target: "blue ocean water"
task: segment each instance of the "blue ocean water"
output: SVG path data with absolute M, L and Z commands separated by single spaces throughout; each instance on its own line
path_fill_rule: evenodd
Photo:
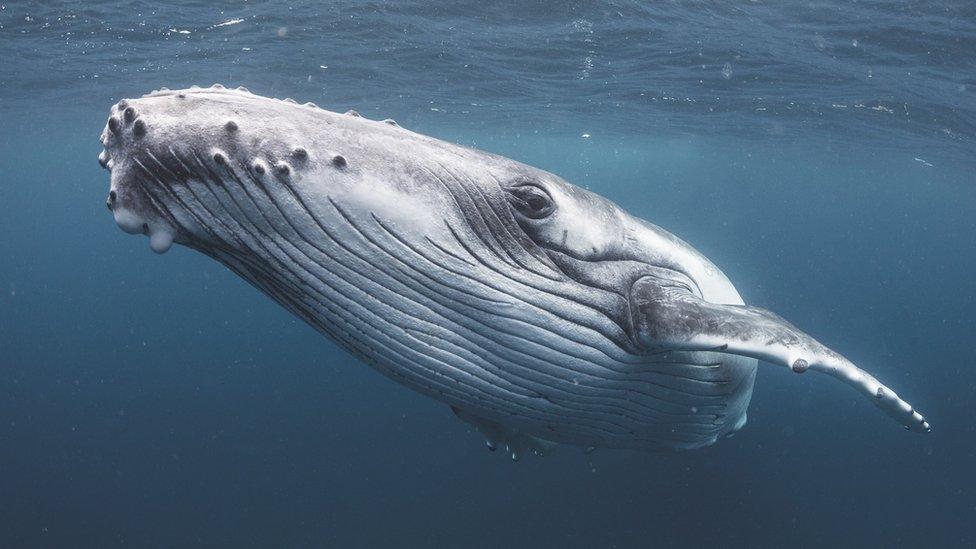
M 904 547 L 976 545 L 976 372 L 973 361 L 976 332 L 976 7 L 970 2 L 350 2 L 0 2 L 0 547 L 214 546 L 293 547 L 625 547 L 676 546 Z M 103 205 L 109 178 L 96 162 L 99 134 L 112 103 L 162 87 L 217 83 L 396 121 L 412 130 L 516 158 L 596 191 L 691 242 L 726 272 L 747 302 L 772 309 L 877 375 L 924 412 L 935 430 L 929 435 L 907 434 L 846 386 L 761 365 L 746 429 L 699 452 L 667 454 L 561 448 L 550 456 L 512 461 L 485 450 L 481 437 L 437 403 L 378 376 L 216 263 L 184 248 L 157 257 L 144 240 L 120 232 Z

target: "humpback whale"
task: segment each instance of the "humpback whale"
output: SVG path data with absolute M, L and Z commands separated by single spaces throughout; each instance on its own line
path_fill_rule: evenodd
M 100 164 L 112 172 L 107 206 L 123 231 L 148 235 L 151 249 L 162 254 L 175 242 L 212 257 L 366 364 L 390 378 L 447 405 L 486 437 L 489 449 L 504 447 L 515 460 L 527 452 L 544 453 L 556 443 L 593 447 L 676 450 L 704 447 L 744 427 L 759 361 L 798 372 L 815 371 L 845 382 L 910 431 L 929 432 L 927 420 L 890 388 L 776 314 L 747 304 L 720 269 L 684 241 L 592 192 L 573 185 L 555 175 L 503 157 L 413 133 L 390 120 L 372 121 L 352 111 L 341 114 L 287 99 L 278 100 L 218 86 L 160 91 L 114 104 L 101 137 Z

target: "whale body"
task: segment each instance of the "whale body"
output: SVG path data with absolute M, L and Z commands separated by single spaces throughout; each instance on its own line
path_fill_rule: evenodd
M 371 121 L 351 111 L 346 114 L 218 86 L 160 91 L 114 104 L 102 135 L 101 165 L 112 172 L 107 205 L 122 230 L 149 235 L 150 248 L 162 254 L 175 242 L 216 259 L 356 357 L 392 379 L 444 403 L 485 435 L 490 450 L 504 445 L 516 460 L 525 451 L 545 452 L 555 443 L 600 447 L 671 450 L 703 447 L 743 427 L 760 360 L 801 373 L 813 369 L 846 382 L 911 431 L 928 432 L 928 422 L 891 389 L 772 312 L 746 305 L 722 271 L 685 242 L 661 228 L 633 216 L 603 197 L 517 161 L 410 132 L 391 120 Z

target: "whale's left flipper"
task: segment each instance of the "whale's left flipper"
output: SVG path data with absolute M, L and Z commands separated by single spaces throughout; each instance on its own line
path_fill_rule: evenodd
M 634 283 L 631 294 L 632 308 L 637 335 L 642 345 L 651 350 L 708 350 L 747 356 L 771 363 L 789 367 L 795 372 L 802 373 L 808 369 L 825 373 L 843 381 L 863 394 L 889 415 L 908 429 L 918 432 L 929 432 L 931 428 L 922 415 L 889 388 L 839 354 L 828 348 L 774 313 L 760 308 L 741 305 L 712 304 L 699 298 L 684 288 L 664 284 L 657 277 L 643 277 Z

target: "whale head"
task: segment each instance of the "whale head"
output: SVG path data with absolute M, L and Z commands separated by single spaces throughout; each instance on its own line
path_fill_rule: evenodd
M 608 200 L 549 173 L 506 158 L 434 139 L 399 127 L 393 120 L 372 121 L 351 110 L 341 115 L 310 104 L 253 95 L 244 88 L 230 89 L 216 84 L 212 87 L 156 91 L 137 99 L 124 99 L 113 106 L 100 140 L 104 147 L 98 162 L 111 172 L 111 186 L 106 203 L 120 229 L 149 236 L 150 248 L 161 254 L 174 242 L 215 254 L 264 256 L 285 233 L 314 237 L 316 232 L 349 230 L 338 221 L 359 220 L 398 228 L 401 235 L 422 234 L 424 240 L 442 243 L 472 232 L 474 253 L 487 253 L 488 259 L 554 278 L 578 271 L 579 263 L 638 262 L 670 270 L 678 278 L 714 299 L 737 299 L 729 293 L 730 284 L 707 259 L 669 233 L 631 216 Z

